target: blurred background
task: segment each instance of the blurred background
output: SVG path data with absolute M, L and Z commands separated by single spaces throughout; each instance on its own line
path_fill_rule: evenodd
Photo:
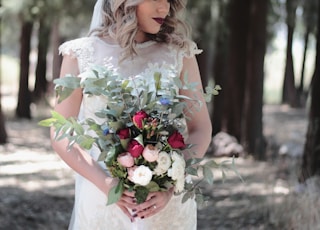
M 204 85 L 219 85 L 223 88 L 209 105 L 213 126 L 212 143 L 206 156 L 221 161 L 236 156 L 236 166 L 244 181 L 240 181 L 235 174 L 229 173 L 225 180 L 215 171 L 216 183 L 212 186 L 203 187 L 203 192 L 211 198 L 206 207 L 199 207 L 198 229 L 320 229 L 319 193 L 320 183 L 318 176 L 320 169 L 320 89 L 320 0 L 189 0 L 185 19 L 192 26 L 192 36 L 203 53 L 197 57 Z M 52 81 L 59 76 L 61 57 L 58 53 L 58 47 L 65 41 L 87 35 L 95 1 L 57 0 L 1 0 L 0 4 L 1 36 L 0 85 L 0 229 L 67 229 L 73 202 L 73 173 L 51 150 L 48 130 L 37 125 L 38 121 L 49 116 L 54 103 L 54 86 Z

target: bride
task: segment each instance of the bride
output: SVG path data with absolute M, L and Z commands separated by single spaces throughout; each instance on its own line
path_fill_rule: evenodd
M 98 0 L 95 7 L 89 36 L 69 41 L 61 45 L 59 50 L 63 57 L 60 76 L 63 77 L 68 74 L 79 75 L 93 65 L 102 65 L 107 66 L 123 76 L 130 77 L 156 69 L 164 71 L 168 64 L 174 67 L 176 74 L 183 76 L 186 72 L 189 77 L 189 81 L 198 82 L 199 92 L 197 93 L 204 106 L 200 110 L 195 112 L 192 120 L 187 121 L 188 135 L 186 142 L 196 144 L 193 150 L 198 154 L 194 157 L 203 157 L 211 140 L 211 124 L 206 104 L 200 92 L 201 82 L 198 66 L 195 55 L 200 53 L 194 42 L 189 39 L 186 25 L 178 16 L 185 8 L 186 3 L 182 0 Z M 93 147 L 90 151 L 86 151 L 75 145 L 72 149 L 67 151 L 68 139 L 55 141 L 53 127 L 51 133 L 52 145 L 57 154 L 76 172 L 75 203 L 69 229 L 79 230 L 120 229 L 179 229 L 184 230 L 197 228 L 197 209 L 195 201 L 191 199 L 184 203 L 181 202 L 181 196 L 174 194 L 172 190 L 164 192 L 154 192 L 149 194 L 147 200 L 141 204 L 136 203 L 132 192 L 125 191 L 118 203 L 106 206 L 109 189 L 117 184 L 117 179 L 111 177 L 104 165 L 97 161 L 99 154 L 98 149 Z M 55 110 L 66 117 L 76 117 L 80 120 L 88 118 L 98 119 L 94 113 L 103 101 L 98 97 L 88 97 L 82 94 L 81 89 L 76 89 L 70 96 L 62 102 L 55 105 Z M 179 92 L 187 96 L 194 97 L 188 92 Z

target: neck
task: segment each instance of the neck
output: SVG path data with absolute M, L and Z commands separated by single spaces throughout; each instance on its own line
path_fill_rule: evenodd
M 150 39 L 145 35 L 147 34 L 141 31 L 138 31 L 135 37 L 135 42 L 138 43 L 142 43 L 147 41 Z

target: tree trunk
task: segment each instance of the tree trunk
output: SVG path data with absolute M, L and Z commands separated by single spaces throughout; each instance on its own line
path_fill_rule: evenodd
M 228 95 L 224 87 L 226 86 L 226 51 L 227 53 L 226 40 L 230 39 L 225 37 L 228 35 L 223 34 L 218 34 L 216 40 L 214 56 L 213 61 L 212 70 L 214 78 L 215 84 L 220 85 L 222 88 L 218 96 L 214 97 L 213 104 L 213 112 L 211 116 L 212 124 L 213 135 L 215 135 L 222 130 L 223 111 L 223 107 L 225 99 Z M 226 25 L 224 25 L 221 23 L 217 25 L 217 31 L 223 31 L 222 27 Z M 220 13 L 222 11 L 221 6 Z
M 234 136 L 239 140 L 241 140 L 241 136 L 243 113 L 244 92 L 246 81 L 246 71 L 247 49 L 248 19 L 250 0 L 245 0 L 241 1 L 237 0 L 231 0 L 229 4 L 230 9 L 229 10 L 230 15 L 228 20 L 230 31 L 230 36 L 228 48 L 227 61 L 226 85 L 224 89 L 226 93 L 225 96 L 222 126 L 222 129 Z
M 250 30 L 248 34 L 248 44 L 247 67 L 247 74 L 245 95 L 242 139 L 242 143 L 246 148 L 247 152 L 253 155 L 260 160 L 264 159 L 265 147 L 265 141 L 263 135 L 262 115 L 263 97 L 264 67 L 264 60 L 266 48 L 266 36 L 267 18 L 268 0 L 251 1 L 250 24 Z
M 287 30 L 288 28 L 287 41 L 286 62 L 284 78 L 282 97 L 282 103 L 286 103 L 293 107 L 294 107 L 298 106 L 297 95 L 295 84 L 294 71 L 293 58 L 292 51 L 293 41 L 293 37 L 295 25 L 295 15 L 296 7 L 294 1 L 296 0 L 287 0 L 286 7 L 287 5 Z
M 2 106 L 0 102 L 0 144 L 4 144 L 7 143 L 7 138 L 8 138 L 5 126 L 5 115 L 4 117 L 2 110 Z
M 35 75 L 36 75 L 35 85 L 33 95 L 33 101 L 39 101 L 47 91 L 47 81 L 46 77 L 47 67 L 47 55 L 49 43 L 50 28 L 49 27 L 45 21 L 45 18 L 41 18 L 40 21 L 39 31 L 38 36 L 38 57 Z
M 300 103 L 303 107 L 305 103 L 304 88 L 305 72 L 305 68 L 307 53 L 309 41 L 310 30 L 309 26 L 307 26 L 307 30 L 305 34 L 304 44 L 304 48 L 302 64 L 301 75 L 300 80 L 300 84 L 298 90 L 298 98 L 300 99 Z
M 59 53 L 58 49 L 60 44 L 63 42 L 60 36 L 59 29 L 59 19 L 56 18 L 52 27 L 52 49 L 53 54 L 52 73 L 52 80 L 59 78 L 61 65 L 62 61 L 62 57 Z M 52 82 L 50 82 L 49 90 L 50 92 L 53 91 L 54 86 Z
M 318 17 L 317 43 L 316 54 L 316 58 L 315 71 L 312 79 L 311 86 L 311 102 L 309 114 L 309 121 L 303 157 L 303 160 L 301 168 L 301 172 L 299 178 L 299 182 L 304 182 L 309 178 L 315 175 L 320 175 L 320 108 L 319 104 L 320 98 L 320 90 L 319 92 L 320 84 L 320 17 Z M 320 15 L 320 3 L 318 6 L 318 15 Z
M 28 87 L 29 83 L 29 65 L 30 63 L 29 56 L 31 48 L 31 37 L 32 33 L 33 23 L 28 21 L 23 21 L 22 24 L 20 43 L 20 77 L 18 97 L 18 102 L 16 110 L 16 113 L 17 117 L 22 118 L 26 118 L 30 119 L 31 117 L 30 105 L 31 103 L 31 94 Z
M 0 144 L 8 143 L 7 142 L 7 134 L 5 126 L 5 119 L 2 111 L 2 107 L 1 100 L 2 96 L 1 85 L 2 79 L 1 70 L 0 72 Z M 0 40 L 0 53 L 2 53 L 2 41 Z M 0 25 L 2 25 L 2 17 L 0 17 Z M 0 8 L 2 7 L 2 3 L 0 0 Z M 0 37 L 1 39 L 1 32 L 2 30 L 0 28 Z M 1 64 L 1 59 L 0 61 Z M 0 57 L 1 58 L 1 54 Z

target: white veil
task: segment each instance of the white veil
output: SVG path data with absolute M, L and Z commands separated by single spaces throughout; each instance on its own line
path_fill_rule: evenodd
M 92 30 L 101 26 L 103 21 L 103 13 L 102 15 L 103 9 L 103 5 L 105 0 L 97 0 L 96 4 L 95 4 L 93 13 L 92 17 L 89 31 L 93 31 Z

